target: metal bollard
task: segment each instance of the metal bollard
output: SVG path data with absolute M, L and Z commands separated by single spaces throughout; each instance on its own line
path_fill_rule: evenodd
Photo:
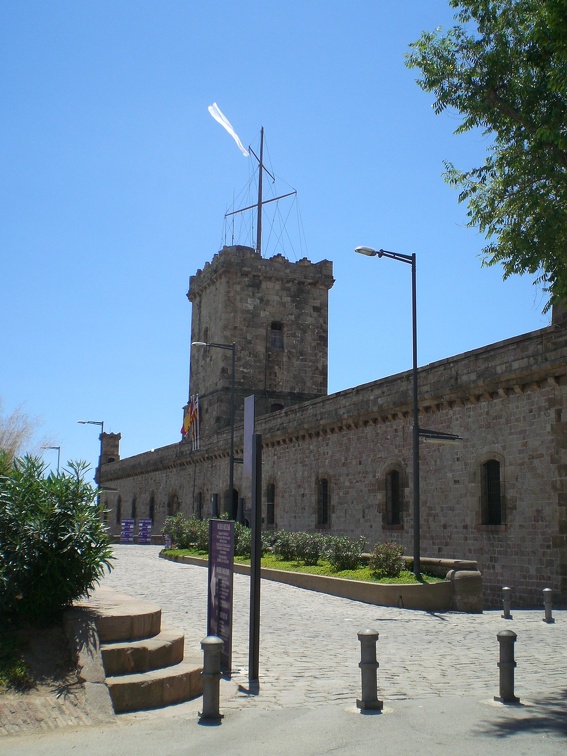
M 554 623 L 555 620 L 552 616 L 552 589 L 546 587 L 543 591 L 544 603 L 545 615 L 543 620 L 547 623 Z
M 358 633 L 358 638 L 361 644 L 361 661 L 358 666 L 361 670 L 362 697 L 356 701 L 357 707 L 362 710 L 374 710 L 380 711 L 383 707 L 383 702 L 377 698 L 377 669 L 379 665 L 376 659 L 376 645 L 378 640 L 379 634 L 376 630 L 366 629 Z
M 497 633 L 497 638 L 500 645 L 500 660 L 498 664 L 500 671 L 500 695 L 494 697 L 494 700 L 504 703 L 519 703 L 521 700 L 514 695 L 514 671 L 516 664 L 514 657 L 514 644 L 518 636 L 512 630 L 505 630 Z
M 220 656 L 223 645 L 223 640 L 216 636 L 207 636 L 201 642 L 201 647 L 204 653 L 204 658 L 202 675 L 203 681 L 203 711 L 199 713 L 200 720 L 218 720 L 223 717 L 219 712 L 219 692 L 221 673 L 221 661 Z
M 500 616 L 504 619 L 512 619 L 512 615 L 510 614 L 511 602 L 511 587 L 502 587 L 503 603 L 503 614 Z

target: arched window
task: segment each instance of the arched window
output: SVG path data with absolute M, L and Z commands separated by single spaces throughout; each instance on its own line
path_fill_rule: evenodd
M 281 322 L 273 321 L 272 320 L 270 328 L 270 348 L 278 350 L 283 350 L 284 346 L 283 325 Z
M 504 514 L 501 479 L 501 463 L 496 459 L 489 459 L 482 464 L 481 469 L 481 495 L 482 517 L 483 524 L 490 525 L 499 525 L 504 524 Z
M 400 472 L 396 468 L 387 472 L 385 481 L 386 515 L 386 522 L 390 525 L 402 525 L 402 489 Z
M 317 484 L 317 527 L 327 527 L 330 523 L 330 508 L 329 485 L 328 479 L 324 478 L 319 478 Z
M 267 511 L 266 512 L 266 525 L 269 527 L 275 525 L 275 483 L 269 483 L 266 490 Z

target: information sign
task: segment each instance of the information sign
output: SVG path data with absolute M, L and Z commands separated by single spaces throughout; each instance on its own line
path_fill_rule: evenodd
M 134 543 L 134 537 L 135 519 L 123 519 L 121 522 L 121 530 L 120 543 Z
M 138 544 L 151 544 L 152 528 L 152 519 L 140 519 L 138 527 Z
M 207 635 L 220 637 L 223 641 L 223 647 L 221 653 L 221 671 L 231 673 L 232 643 L 233 574 L 234 558 L 234 521 L 215 519 L 210 519 L 209 524 L 209 545 Z

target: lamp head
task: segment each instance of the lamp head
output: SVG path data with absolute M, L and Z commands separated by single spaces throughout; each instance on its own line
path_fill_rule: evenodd
M 192 346 L 208 347 L 206 346 L 208 346 L 207 342 L 195 341 L 193 343 L 192 341 Z
M 368 256 L 377 256 L 382 257 L 381 250 L 376 250 L 367 246 L 357 246 L 354 251 L 357 253 L 362 254 Z

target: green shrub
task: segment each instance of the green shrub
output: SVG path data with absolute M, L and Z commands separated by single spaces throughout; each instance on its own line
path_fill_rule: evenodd
M 297 558 L 296 553 L 296 534 L 288 531 L 279 530 L 275 532 L 272 537 L 273 545 L 272 544 L 273 553 L 278 557 L 284 561 L 293 561 Z
M 369 565 L 375 577 L 379 579 L 385 577 L 398 577 L 405 566 L 403 558 L 403 547 L 395 542 L 387 542 L 385 543 L 378 543 L 375 545 L 369 561 Z
M 162 533 L 170 536 L 173 544 L 178 548 L 185 549 L 193 547 L 199 550 L 208 552 L 209 548 L 209 520 L 199 520 L 193 517 L 187 518 L 181 511 L 175 515 L 167 517 L 164 525 L 162 529 Z
M 324 551 L 324 537 L 317 533 L 300 532 L 295 534 L 295 549 L 296 559 L 303 562 L 305 566 L 313 566 L 317 564 Z
M 345 536 L 329 536 L 325 538 L 325 550 L 324 554 L 335 571 L 354 570 L 358 568 L 366 542 L 365 538 L 352 539 Z
M 97 490 L 83 480 L 88 467 L 85 462 L 71 463 L 69 471 L 45 476 L 46 467 L 41 459 L 28 456 L 14 461 L 10 466 L 3 465 L 0 470 L 0 616 L 11 617 L 40 624 L 47 624 L 58 619 L 63 609 L 92 590 L 111 566 L 111 547 L 97 505 Z

